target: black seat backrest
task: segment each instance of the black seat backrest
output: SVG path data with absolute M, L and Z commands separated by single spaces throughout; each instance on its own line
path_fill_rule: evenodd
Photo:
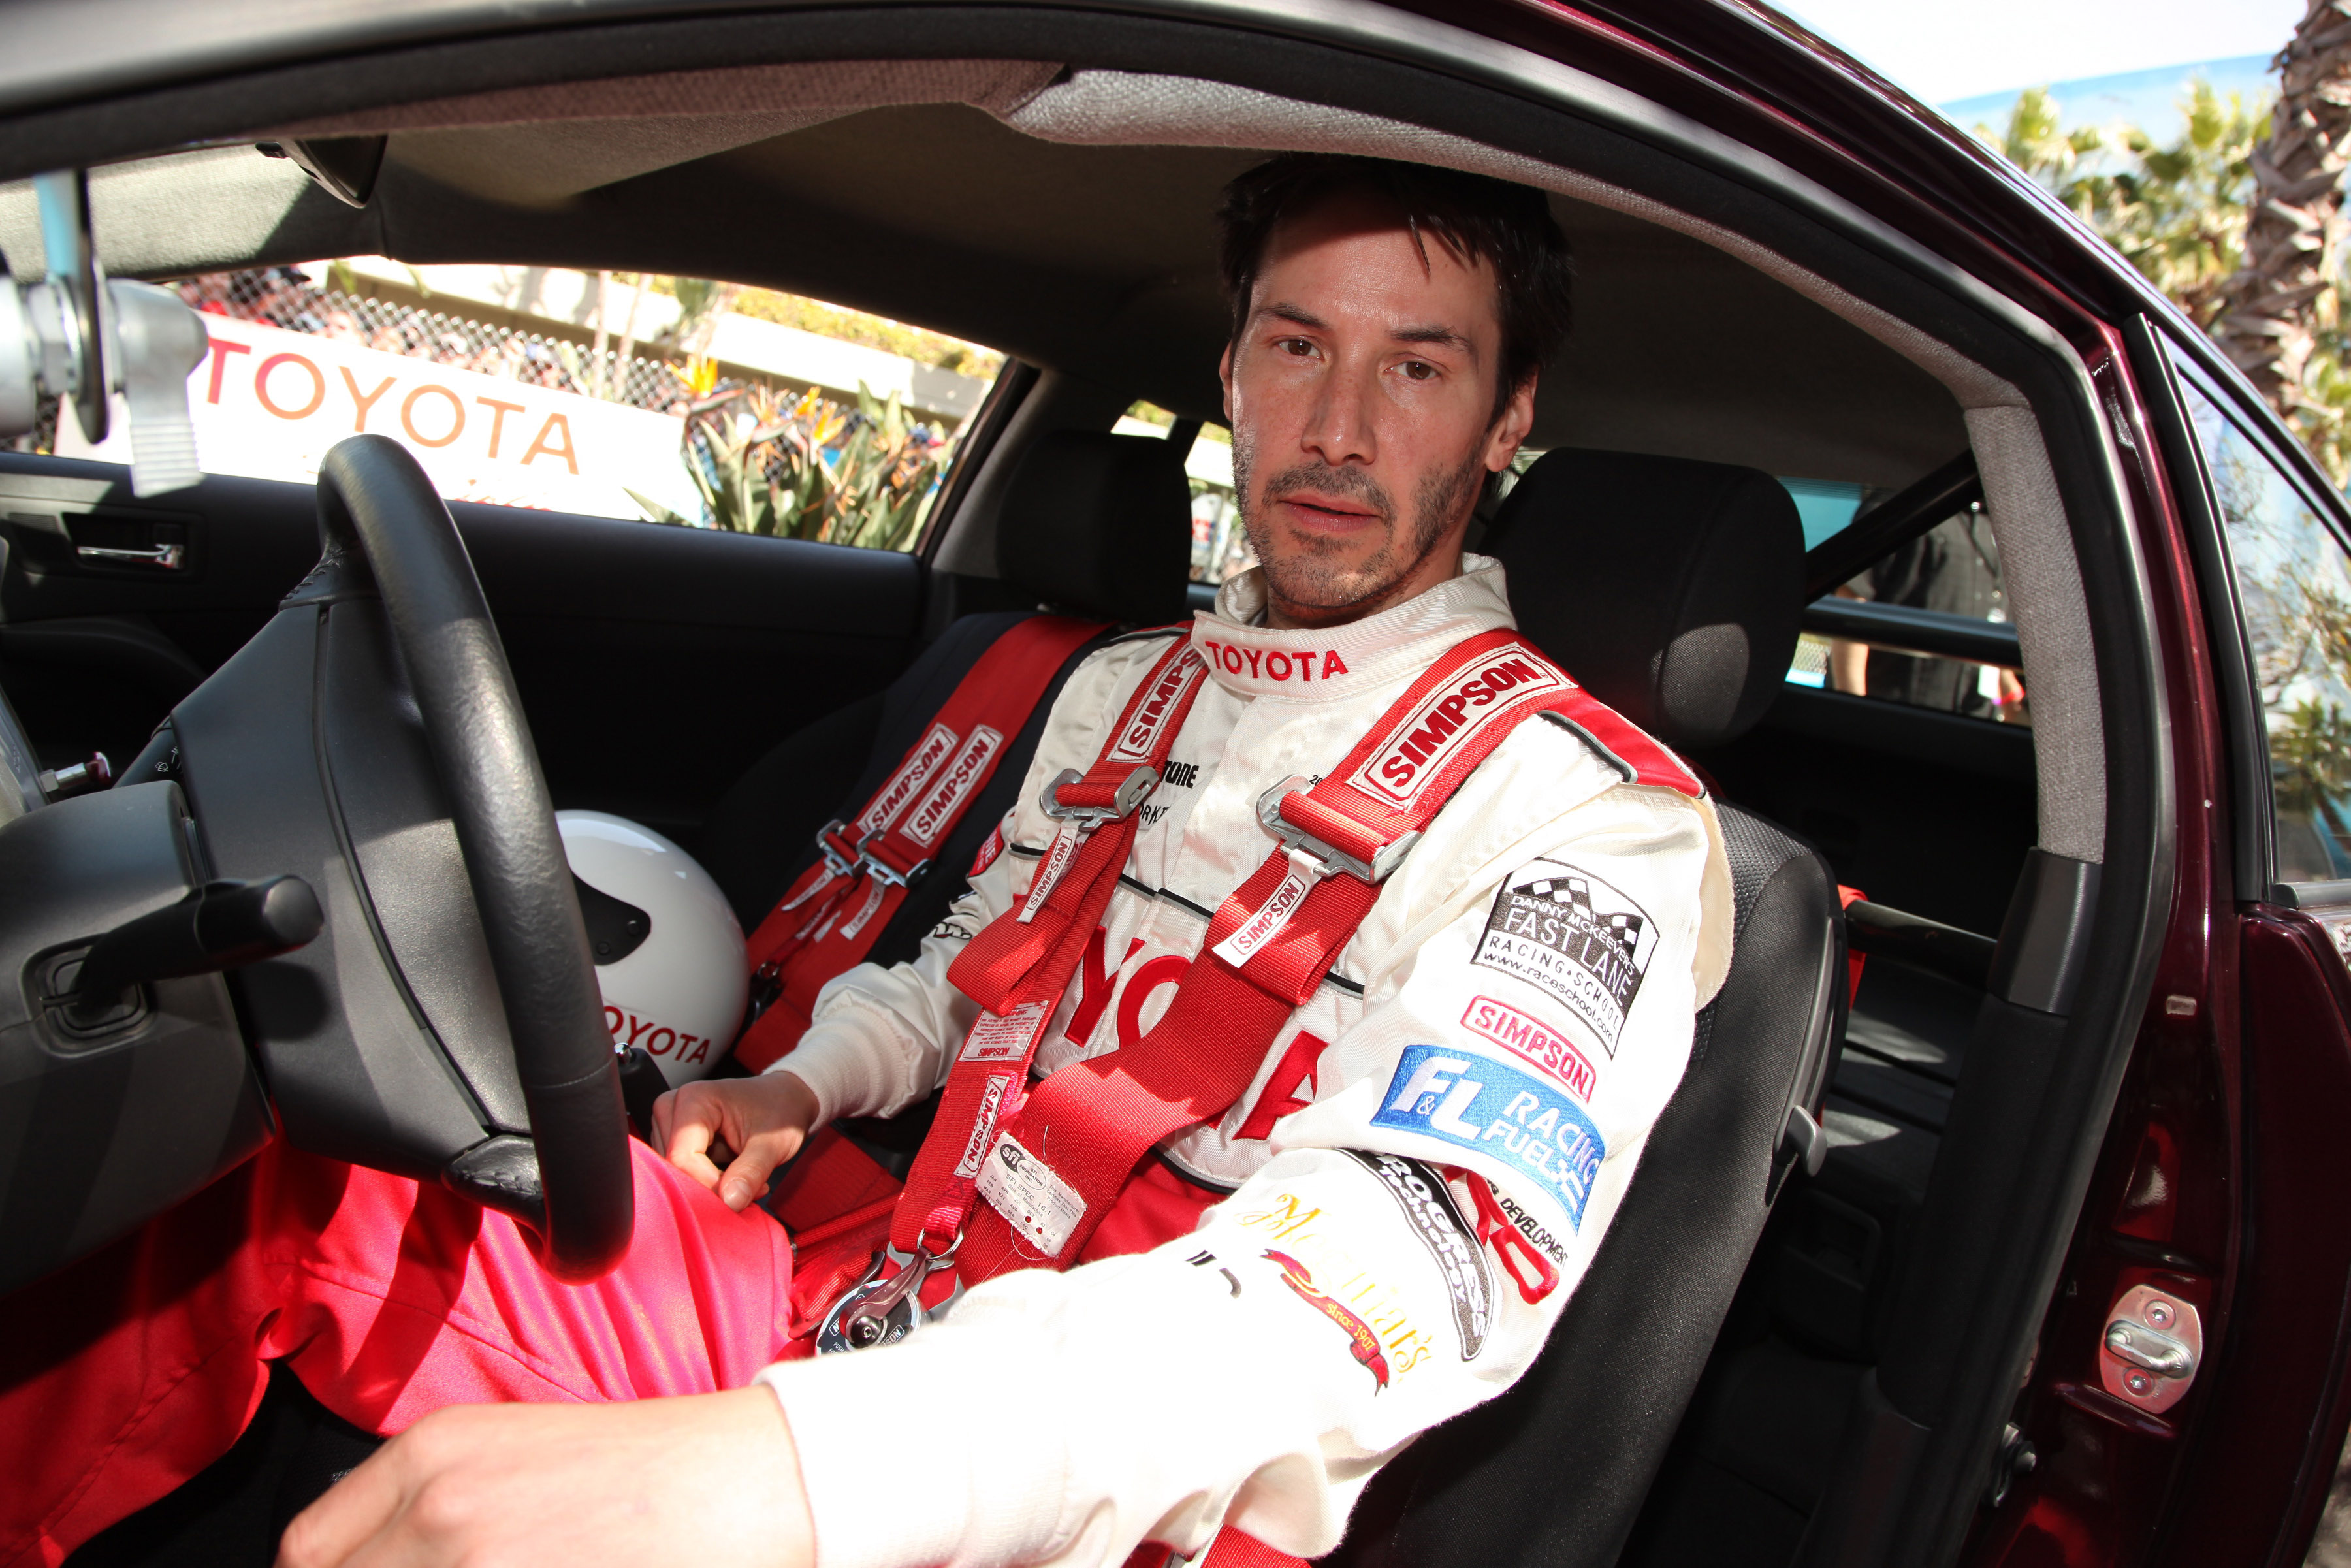
M 1189 498 L 1181 450 L 1164 439 L 1056 431 L 1031 444 L 1007 491 L 997 529 L 1003 580 L 1053 611 L 1123 626 L 1170 622 L 1183 614 L 1190 536 Z M 723 795 L 692 847 L 728 897 L 747 935 L 817 854 L 813 836 L 830 819 L 854 817 L 931 723 L 974 664 L 1007 631 L 1034 611 L 969 614 L 952 622 L 885 691 L 831 714 L 779 742 Z M 1034 754 L 1044 718 L 1070 670 L 1098 641 L 1067 660 L 982 790 L 870 951 L 885 964 L 910 956 L 964 886 L 963 872 L 1011 801 Z
M 1506 1395 L 1431 1432 L 1374 1480 L 1334 1562 L 1432 1568 L 1503 1563 L 1599 1568 L 1614 1562 L 1675 1433 L 1797 1146 L 1788 1136 L 1792 1104 L 1816 1114 L 1843 1009 L 1844 937 L 1834 878 L 1816 852 L 1767 822 L 1717 801 L 1735 894 L 1735 952 L 1726 984 L 1697 1020 L 1689 1070 L 1652 1132 L 1621 1208 L 1541 1357 Z M 1718 744 L 1755 722 L 1785 680 L 1802 611 L 1802 529 L 1788 492 L 1759 471 L 1671 459 L 1561 449 L 1538 461 L 1504 504 L 1482 547 L 1503 561 L 1520 630 L 1596 695 L 1671 746 Z

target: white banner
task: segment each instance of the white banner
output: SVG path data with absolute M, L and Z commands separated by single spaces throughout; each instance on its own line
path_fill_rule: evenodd
M 699 516 L 699 502 L 679 456 L 679 418 L 369 348 L 347 340 L 304 334 L 207 314 L 210 351 L 188 380 L 199 456 L 205 472 L 312 483 L 323 455 L 337 441 L 360 432 L 390 436 L 413 452 L 445 498 L 613 517 L 643 517 L 626 491 L 634 489 L 688 517 Z M 110 437 L 95 447 L 85 441 L 68 408 L 59 418 L 57 454 L 127 464 L 131 456 L 126 412 L 118 398 Z

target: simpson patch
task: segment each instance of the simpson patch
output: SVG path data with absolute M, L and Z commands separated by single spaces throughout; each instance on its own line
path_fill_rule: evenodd
M 1597 876 L 1557 862 L 1539 859 L 1511 874 L 1498 894 L 1473 962 L 1536 986 L 1559 1000 L 1592 1029 L 1611 1057 L 1657 943 L 1655 923 L 1636 903 Z

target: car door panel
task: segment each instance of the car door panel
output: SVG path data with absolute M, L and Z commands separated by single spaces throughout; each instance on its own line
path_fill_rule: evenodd
M 612 810 L 672 832 L 689 831 L 722 790 L 778 737 L 880 688 L 904 666 L 918 637 L 925 568 L 908 555 L 458 502 L 451 505 L 498 622 L 557 805 Z M 149 502 L 130 496 L 126 471 L 116 465 L 0 453 L 0 536 L 7 546 L 0 594 L 0 679 L 49 767 L 100 750 L 127 764 L 170 707 L 252 637 L 318 559 L 314 492 L 306 485 L 217 476 Z M 123 558 L 174 543 L 183 551 L 175 566 Z

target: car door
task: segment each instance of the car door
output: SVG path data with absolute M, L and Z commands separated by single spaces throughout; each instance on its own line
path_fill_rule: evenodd
M 2213 917 L 2166 958 L 2043 1334 L 1992 1494 L 2024 1492 L 2022 1505 L 1982 1516 L 1973 1561 L 2272 1564 L 2301 1561 L 2327 1499 L 2346 1435 L 2345 1353 L 2351 1245 L 2335 1197 L 2351 1179 L 2351 517 L 2245 387 L 2149 320 L 2130 328 L 2133 376 L 2158 458 L 2193 560 L 2210 669 L 2175 680 L 2173 724 L 2215 738 L 2218 765 L 2200 783 L 2209 833 L 2181 852 L 2182 898 L 2214 884 Z

